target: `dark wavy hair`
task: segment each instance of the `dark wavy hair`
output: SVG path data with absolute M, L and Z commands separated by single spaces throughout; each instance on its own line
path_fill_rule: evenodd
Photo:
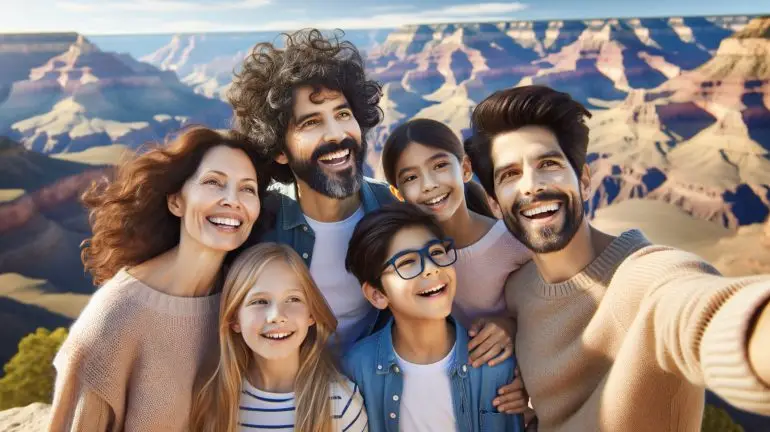
M 466 151 L 470 158 L 473 169 L 487 193 L 495 197 L 493 178 L 494 167 L 491 158 L 491 143 L 495 136 L 502 133 L 513 131 L 525 126 L 534 125 L 545 127 L 554 133 L 561 149 L 578 176 L 582 174 L 586 159 L 589 136 L 589 130 L 585 123 L 585 119 L 590 118 L 591 114 L 582 104 L 572 99 L 569 94 L 557 91 L 545 86 L 532 85 L 505 89 L 494 93 L 477 105 L 473 111 L 471 119 L 472 136 L 465 146 Z
M 293 114 L 294 92 L 298 87 L 310 85 L 319 93 L 322 88 L 339 91 L 345 96 L 362 131 L 362 137 L 381 121 L 383 114 L 378 105 L 382 92 L 381 86 L 377 81 L 366 79 L 364 59 L 352 42 L 339 40 L 345 34 L 339 29 L 328 39 L 317 29 L 307 29 L 289 34 L 284 32 L 285 43 L 282 49 L 269 42 L 257 44 L 243 63 L 240 71 L 236 74 L 228 93 L 228 99 L 234 110 L 234 128 L 246 136 L 254 144 L 261 155 L 271 161 L 286 149 L 286 134 Z M 286 183 L 292 183 L 294 178 L 288 166 L 274 163 L 272 170 L 276 180 Z
M 263 201 L 270 178 L 266 170 L 266 163 L 244 137 L 235 132 L 224 134 L 201 126 L 193 126 L 183 130 L 169 144 L 151 143 L 120 165 L 113 179 L 105 178 L 93 183 L 82 196 L 82 201 L 88 210 L 93 236 L 83 242 L 81 256 L 85 269 L 91 273 L 97 286 L 111 278 L 124 266 L 133 266 L 150 259 L 176 246 L 180 240 L 180 219 L 168 211 L 167 196 L 179 192 L 186 181 L 195 173 L 208 150 L 221 145 L 243 150 L 253 162 L 258 175 L 258 195 Z

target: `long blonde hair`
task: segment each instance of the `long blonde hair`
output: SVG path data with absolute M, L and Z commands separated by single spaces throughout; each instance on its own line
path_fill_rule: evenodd
M 294 250 L 287 246 L 275 243 L 260 243 L 242 252 L 232 265 L 226 277 L 221 299 L 218 330 L 220 355 L 218 363 L 214 371 L 204 382 L 194 396 L 190 424 L 192 431 L 219 432 L 235 432 L 238 428 L 239 405 L 242 388 L 242 380 L 252 358 L 252 353 L 240 334 L 234 332 L 231 326 L 246 295 L 253 286 L 268 264 L 280 260 L 288 264 L 299 278 L 310 312 L 316 323 L 308 329 L 307 336 L 300 346 L 301 363 L 295 381 L 295 430 L 306 432 L 330 432 L 332 425 L 330 394 L 330 384 L 341 378 L 327 342 L 336 329 L 337 321 L 317 286 L 313 280 L 306 265 Z

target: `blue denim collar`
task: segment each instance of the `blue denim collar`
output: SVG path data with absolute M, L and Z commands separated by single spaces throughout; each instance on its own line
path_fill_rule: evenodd
M 281 201 L 280 222 L 283 230 L 290 230 L 307 223 L 297 198 L 297 192 L 296 183 L 287 184 L 281 183 L 276 183 L 275 190 L 279 192 L 281 196 Z M 364 176 L 359 193 L 366 214 L 376 209 L 380 206 L 373 190 L 370 184 L 371 180 Z
M 393 344 L 392 331 L 394 320 L 392 317 L 386 325 L 379 333 L 377 344 L 377 348 L 375 370 L 378 375 L 386 375 L 393 372 L 397 365 L 396 354 Z M 467 330 L 455 319 L 450 316 L 446 319 L 455 325 L 455 335 L 454 353 L 452 362 L 450 365 L 449 376 L 457 375 L 461 377 L 467 376 L 468 371 L 471 366 L 469 366 L 468 339 Z

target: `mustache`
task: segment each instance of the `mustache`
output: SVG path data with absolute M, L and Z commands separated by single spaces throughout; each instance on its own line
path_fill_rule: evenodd
M 517 200 L 513 205 L 511 209 L 512 214 L 518 215 L 524 206 L 525 207 L 530 206 L 539 202 L 548 201 L 556 201 L 569 202 L 569 197 L 566 193 L 555 191 L 544 191 L 535 195 Z
M 319 158 L 326 154 L 337 151 L 344 150 L 349 150 L 354 153 L 360 150 L 360 146 L 356 141 L 349 137 L 347 137 L 338 143 L 325 142 L 320 145 L 313 152 L 310 159 L 314 162 L 317 162 Z

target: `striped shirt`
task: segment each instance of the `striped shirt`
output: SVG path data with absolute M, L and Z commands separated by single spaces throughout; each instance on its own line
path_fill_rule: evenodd
M 241 431 L 293 431 L 295 424 L 295 402 L 294 393 L 272 393 L 263 391 L 256 388 L 244 378 L 240 406 L 239 422 Z M 342 377 L 343 381 L 332 383 L 330 390 L 331 406 L 333 421 L 333 431 L 356 432 L 368 431 L 368 422 L 363 400 L 357 385 Z

